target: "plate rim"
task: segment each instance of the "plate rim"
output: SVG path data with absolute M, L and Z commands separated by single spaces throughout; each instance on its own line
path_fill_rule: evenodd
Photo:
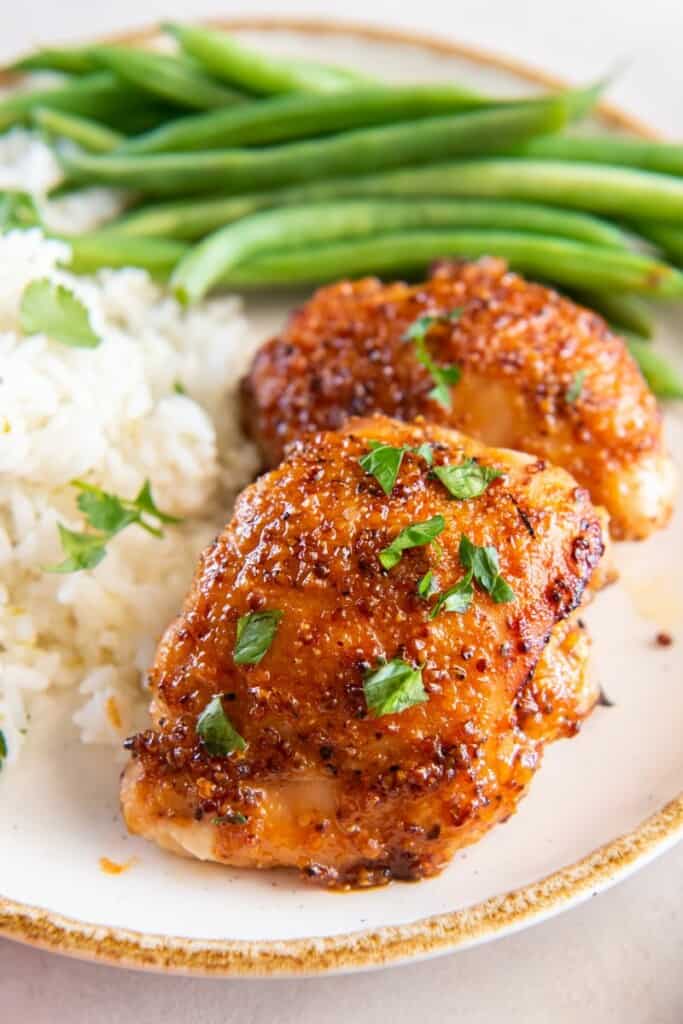
M 282 940 L 213 940 L 164 935 L 94 924 L 0 896 L 0 937 L 76 958 L 120 967 L 203 976 L 244 977 L 292 977 L 377 968 L 410 960 L 418 960 L 472 946 L 545 920 L 622 880 L 683 838 L 683 791 L 631 831 L 595 849 L 580 860 L 530 884 L 455 911 L 444 912 L 401 925 L 389 925 L 332 936 Z M 337 19 L 266 16 L 197 19 L 202 23 L 233 30 L 290 31 L 306 34 L 348 35 L 380 42 L 412 45 L 431 52 L 461 58 L 509 72 L 532 83 L 555 89 L 565 87 L 565 80 L 516 59 L 432 34 Z M 609 103 L 601 102 L 596 110 L 605 123 L 645 137 L 657 138 L 660 134 L 644 122 Z M 159 32 L 158 24 L 106 36 L 109 42 L 141 42 Z M 0 71 L 0 82 L 8 76 Z

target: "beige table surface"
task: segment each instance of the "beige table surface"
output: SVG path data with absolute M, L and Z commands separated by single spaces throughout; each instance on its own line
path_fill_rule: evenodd
M 239 982 L 157 977 L 84 964 L 0 941 L 0 1020 L 13 1024 L 117 1024 L 134 1020 L 138 1024 L 230 1024 L 351 1024 L 462 1021 L 472 1024 L 575 1022 L 586 1024 L 681 1024 L 683 1020 L 683 844 L 628 881 L 555 920 L 495 943 L 434 961 L 365 975 L 297 981 Z M 217 0 L 198 3 L 185 0 L 1 0 L 0 61 L 39 42 L 74 39 L 170 16 L 187 17 L 203 14 L 273 13 L 338 17 L 419 28 L 506 53 L 577 80 L 587 80 L 619 65 L 621 70 L 612 98 L 666 132 L 683 136 L 683 3 L 679 0 L 570 0 L 421 0 L 418 5 L 399 0 L 347 0 L 343 3 L 309 0 Z

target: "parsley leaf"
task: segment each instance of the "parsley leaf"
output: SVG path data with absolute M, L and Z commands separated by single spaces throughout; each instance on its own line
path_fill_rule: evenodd
M 495 603 L 508 603 L 515 600 L 515 593 L 502 576 L 498 575 L 495 579 L 491 588 L 490 594 Z
M 424 337 L 434 325 L 458 321 L 462 315 L 465 307 L 456 307 L 451 310 L 443 313 L 431 314 L 426 314 L 419 317 L 409 325 L 403 335 L 402 340 L 407 341 L 419 339 Z
M 8 754 L 8 749 L 6 739 L 3 731 L 0 728 L 0 769 L 2 771 L 3 763 Z
M 379 666 L 364 677 L 363 688 L 367 706 L 377 717 L 402 712 L 417 704 L 426 702 L 428 698 L 423 685 L 421 670 L 397 658 Z
M 422 340 L 429 330 L 438 320 L 438 316 L 423 315 L 412 322 L 405 331 L 401 337 L 404 342 Z
M 397 479 L 403 458 L 406 451 L 405 447 L 396 447 L 378 442 L 369 442 L 370 451 L 359 459 L 359 463 L 365 472 L 375 477 L 386 495 L 390 496 Z
M 173 383 L 173 389 L 175 394 L 183 396 L 187 395 L 187 392 L 182 382 L 177 378 Z
M 95 568 L 106 555 L 106 544 L 112 537 L 131 524 L 136 524 L 155 536 L 163 537 L 163 530 L 143 516 L 152 517 L 162 523 L 174 524 L 182 521 L 159 511 L 152 497 L 150 483 L 146 480 L 139 494 L 132 501 L 120 498 L 82 480 L 73 480 L 71 484 L 79 490 L 77 505 L 89 525 L 95 529 L 97 533 L 77 533 L 58 523 L 59 535 L 63 550 L 68 557 L 56 566 L 45 567 L 45 571 L 65 573 Z
M 5 233 L 14 229 L 23 229 L 41 225 L 41 218 L 37 206 L 32 196 L 27 192 L 15 190 L 0 191 L 0 233 Z
M 473 459 L 468 459 L 458 465 L 444 465 L 433 468 L 432 473 L 446 488 L 453 498 L 465 500 L 477 497 L 484 493 L 491 482 L 503 475 L 500 471 L 487 466 L 483 466 Z
M 508 603 L 515 599 L 514 591 L 500 574 L 499 558 L 496 548 L 491 546 L 480 547 L 474 544 L 463 533 L 459 547 L 459 557 L 461 564 L 466 571 L 465 575 L 457 584 L 440 594 L 429 615 L 431 620 L 442 611 L 464 613 L 470 606 L 474 597 L 473 580 L 490 595 L 495 603 Z
M 515 599 L 515 595 L 512 589 L 500 575 L 500 569 L 498 553 L 494 546 L 478 546 L 474 544 L 463 534 L 459 546 L 459 558 L 464 569 L 471 571 L 473 578 L 492 598 L 497 603 L 507 603 Z
M 417 587 L 417 592 L 419 596 L 426 600 L 436 591 L 436 582 L 434 579 L 434 575 L 433 570 L 429 569 L 419 581 Z
M 248 821 L 248 817 L 240 812 L 230 812 L 223 815 L 214 817 L 212 820 L 212 824 L 217 825 L 229 824 L 234 825 L 245 825 Z
M 264 611 L 249 613 L 239 618 L 237 626 L 236 642 L 233 655 L 233 659 L 236 664 L 256 664 L 260 662 L 269 649 L 273 641 L 280 621 L 284 613 L 279 610 L 264 610 Z
M 243 751 L 246 747 L 246 742 L 234 728 L 224 711 L 220 695 L 216 695 L 206 706 L 197 719 L 196 730 L 207 752 L 212 756 L 226 756 L 235 751 Z
M 377 441 L 368 441 L 369 452 L 360 458 L 359 462 L 362 468 L 379 482 L 386 495 L 390 496 L 397 479 L 400 470 L 404 455 L 410 451 L 424 460 L 431 467 L 433 460 L 433 449 L 431 444 L 425 443 L 413 448 L 407 446 L 397 447 Z
M 116 496 L 103 491 L 98 488 L 81 481 L 73 481 L 73 485 L 81 489 L 77 502 L 77 506 L 91 526 L 112 536 L 130 524 L 139 520 L 139 512 L 133 508 L 127 508 L 123 502 Z
M 433 446 L 428 443 L 424 443 L 412 449 L 411 449 L 416 455 L 424 460 L 429 467 L 431 467 L 433 463 Z
M 26 334 L 35 334 L 42 333 L 70 347 L 85 348 L 94 348 L 100 345 L 101 339 L 92 328 L 87 308 L 69 289 L 62 285 L 43 278 L 31 282 L 23 292 L 20 307 L 20 321 L 22 329 Z
M 469 608 L 473 599 L 472 572 L 470 571 L 456 584 L 441 594 L 430 612 L 429 618 L 432 619 L 442 611 L 462 613 L 466 612 Z
M 155 518 L 164 524 L 172 525 L 180 523 L 181 519 L 162 512 L 157 506 L 152 496 L 150 482 L 148 478 L 143 484 L 141 489 L 132 504 L 142 513 L 146 513 Z
M 67 573 L 95 568 L 105 557 L 107 536 L 100 534 L 90 534 L 74 532 L 59 523 L 58 528 L 62 549 L 67 557 L 60 564 L 45 567 L 44 571 L 54 573 Z
M 418 318 L 407 328 L 403 335 L 403 341 L 412 341 L 415 346 L 416 358 L 428 371 L 435 385 L 427 395 L 447 409 L 452 407 L 450 388 L 460 380 L 461 374 L 460 368 L 456 365 L 439 366 L 433 359 L 426 346 L 426 338 L 429 330 L 436 324 L 458 321 L 462 313 L 462 308 L 456 308 L 443 314 L 425 315 Z
M 402 557 L 402 552 L 408 549 L 428 545 L 445 529 L 445 521 L 442 515 L 437 515 L 426 521 L 412 524 L 403 529 L 394 539 L 389 546 L 380 551 L 378 558 L 384 569 L 389 570 L 399 563 Z
M 567 404 L 572 404 L 577 401 L 581 394 L 587 373 L 587 369 L 582 369 L 576 373 L 565 393 L 565 400 Z

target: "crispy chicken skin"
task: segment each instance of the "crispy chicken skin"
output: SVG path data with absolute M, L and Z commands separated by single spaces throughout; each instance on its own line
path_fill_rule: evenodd
M 605 549 L 604 516 L 591 505 L 588 495 L 566 472 L 529 455 L 487 447 L 451 430 L 421 421 L 409 425 L 380 416 L 352 420 L 340 431 L 311 436 L 293 445 L 283 463 L 242 492 L 230 523 L 202 557 L 184 608 L 161 642 L 151 674 L 153 728 L 127 741 L 132 757 L 122 781 L 122 807 L 129 828 L 174 851 L 237 866 L 295 866 L 314 882 L 334 887 L 369 885 L 433 875 L 461 848 L 513 813 L 539 765 L 544 741 L 575 732 L 597 697 L 585 674 L 587 642 L 574 612 Z M 408 447 L 431 442 L 435 466 L 472 457 L 503 472 L 479 498 L 454 501 L 417 454 L 408 451 L 390 497 L 359 464 L 371 439 Z M 468 611 L 427 615 L 434 600 L 419 597 L 416 583 L 431 567 L 442 591 L 463 577 L 458 551 L 461 535 L 498 549 L 502 574 L 515 591 L 514 602 L 498 605 L 479 587 Z M 397 658 L 421 668 L 428 701 L 380 718 L 367 709 L 363 678 L 382 661 Z M 259 665 L 237 665 L 233 659 L 238 616 L 265 608 L 284 612 L 273 641 Z M 225 757 L 210 757 L 196 731 L 197 718 L 215 694 L 223 694 L 223 709 L 248 746 Z M 383 569 L 377 555 L 404 527 L 439 514 L 447 521 L 439 544 L 410 549 L 390 572 Z
M 612 333 L 601 317 L 542 286 L 509 272 L 501 260 L 486 259 L 476 263 L 443 263 L 427 283 L 415 286 L 399 283 L 385 285 L 373 278 L 323 287 L 292 319 L 284 331 L 261 348 L 243 385 L 245 427 L 259 443 L 269 466 L 278 463 L 286 443 L 311 430 L 337 429 L 349 416 L 381 412 L 408 422 L 419 415 L 492 444 L 526 451 L 565 467 L 610 514 L 613 537 L 640 539 L 667 522 L 672 506 L 676 475 L 663 443 L 661 418 L 655 400 L 621 338 Z M 407 327 L 420 316 L 454 310 L 462 310 L 457 321 L 433 325 L 426 339 L 436 364 L 458 364 L 463 378 L 451 390 L 450 410 L 428 396 L 434 381 L 417 359 L 415 346 L 402 340 Z M 567 400 L 577 388 L 577 373 L 583 377 L 577 396 Z

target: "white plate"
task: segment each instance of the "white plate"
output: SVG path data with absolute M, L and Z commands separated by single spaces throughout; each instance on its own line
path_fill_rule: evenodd
M 683 511 L 667 530 L 642 545 L 621 545 L 617 553 L 622 582 L 600 595 L 586 615 L 595 641 L 593 669 L 615 707 L 599 707 L 576 739 L 551 746 L 528 798 L 510 821 L 458 856 L 440 878 L 341 895 L 306 887 L 293 874 L 246 872 L 181 860 L 127 835 L 118 811 L 118 768 L 108 750 L 76 744 L 68 708 L 52 705 L 34 725 L 26 755 L 0 782 L 0 933 L 67 953 L 131 966 L 221 974 L 289 974 L 361 968 L 432 955 L 499 936 L 567 908 L 636 869 L 683 835 L 683 686 Z M 537 88 L 541 79 L 516 66 L 436 41 L 379 32 L 260 21 L 242 33 L 248 41 L 277 52 L 300 53 L 398 80 L 456 79 L 490 92 L 513 94 Z M 253 329 L 264 336 L 285 317 L 290 301 L 250 300 Z M 662 318 L 657 343 L 680 360 L 675 341 L 683 326 L 682 315 Z M 671 409 L 667 413 L 669 441 L 683 467 L 683 415 Z M 102 873 L 102 856 L 133 865 L 117 876 Z M 672 647 L 657 647 L 653 639 L 660 628 L 674 634 Z

